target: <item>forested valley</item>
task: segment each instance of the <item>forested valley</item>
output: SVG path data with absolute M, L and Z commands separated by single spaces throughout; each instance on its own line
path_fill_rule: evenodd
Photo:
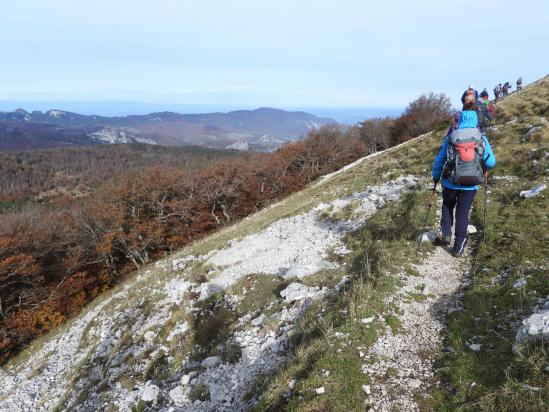
M 88 302 L 138 268 L 224 226 L 228 225 L 304 187 L 316 179 L 366 155 L 396 145 L 437 127 L 447 127 L 451 121 L 450 102 L 446 96 L 430 93 L 412 102 L 400 117 L 367 120 L 352 127 L 331 125 L 311 130 L 305 139 L 281 147 L 273 153 L 215 151 L 196 147 L 172 148 L 137 145 L 121 145 L 20 152 L 0 152 L 0 363 L 4 362 L 34 338 L 61 324 Z

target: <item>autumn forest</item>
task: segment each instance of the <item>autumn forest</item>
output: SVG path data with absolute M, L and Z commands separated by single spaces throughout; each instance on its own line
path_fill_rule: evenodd
M 115 145 L 0 153 L 0 362 L 3 363 L 36 337 L 61 324 L 90 301 L 138 268 L 224 226 L 228 225 L 302 188 L 322 175 L 332 172 L 363 156 L 392 146 L 449 123 L 451 118 L 449 100 L 443 95 L 430 94 L 413 101 L 400 117 L 368 120 L 351 127 L 331 125 L 312 130 L 300 141 L 282 146 L 272 153 L 220 151 L 196 147 L 172 148 L 141 145 Z

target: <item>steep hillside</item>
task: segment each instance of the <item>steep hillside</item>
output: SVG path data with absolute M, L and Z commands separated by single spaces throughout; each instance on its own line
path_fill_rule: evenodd
M 473 213 L 472 245 L 467 256 L 457 261 L 444 249 L 416 242 L 431 186 L 430 167 L 444 132 L 435 131 L 388 150 L 371 155 L 321 179 L 283 201 L 146 268 L 120 287 L 103 295 L 70 323 L 36 342 L 0 371 L 0 404 L 7 410 L 183 410 L 187 411 L 258 410 L 344 411 L 381 410 L 542 410 L 548 401 L 546 345 L 530 314 L 543 311 L 549 292 L 547 273 L 547 191 L 530 198 L 519 198 L 519 192 L 547 182 L 549 78 L 545 78 L 499 104 L 500 120 L 488 133 L 499 164 L 490 178 L 487 228 L 482 227 L 482 193 L 478 194 Z M 428 226 L 436 227 L 437 216 L 433 212 Z M 483 230 L 487 232 L 488 242 L 481 242 Z
M 292 112 L 269 108 L 262 108 L 255 110 L 242 110 L 225 113 L 183 114 L 164 112 L 116 117 L 85 115 L 57 110 L 27 112 L 21 109 L 11 112 L 0 112 L 0 149 L 17 149 L 57 147 L 71 145 L 85 145 L 111 143 L 138 143 L 172 145 L 201 145 L 221 149 L 234 144 L 248 144 L 250 148 L 258 150 L 272 150 L 285 142 L 297 140 L 311 129 L 336 122 L 330 119 L 322 118 L 303 112 Z

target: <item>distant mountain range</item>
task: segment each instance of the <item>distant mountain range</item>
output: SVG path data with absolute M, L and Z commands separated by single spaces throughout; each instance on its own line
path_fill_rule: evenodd
M 336 122 L 329 118 L 319 117 L 300 111 L 291 112 L 272 108 L 261 108 L 254 110 L 239 110 L 226 113 L 182 114 L 171 112 L 160 112 L 143 115 L 135 115 L 112 117 L 93 115 L 86 115 L 60 110 L 36 111 L 30 112 L 20 109 L 10 112 L 0 112 L 0 149 L 21 149 L 114 143 L 140 143 L 166 145 L 201 145 L 218 149 L 222 148 L 270 151 L 286 142 L 298 140 L 311 129 Z

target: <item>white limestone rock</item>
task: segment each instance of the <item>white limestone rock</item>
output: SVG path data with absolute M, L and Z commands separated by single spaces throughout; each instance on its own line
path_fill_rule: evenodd
M 519 192 L 519 197 L 524 198 L 529 198 L 537 196 L 544 190 L 547 188 L 547 184 L 541 184 L 537 186 L 536 186 L 531 189 Z
M 434 242 L 437 236 L 437 231 L 434 229 L 429 229 L 420 234 L 417 238 L 417 242 L 419 243 L 423 243 Z
M 153 342 L 156 336 L 156 333 L 153 331 L 148 331 L 144 334 L 144 338 L 148 343 Z
M 408 382 L 408 386 L 411 388 L 415 389 L 420 387 L 421 385 L 421 381 L 418 379 L 410 379 Z
M 294 282 L 289 285 L 283 290 L 280 293 L 281 297 L 282 297 L 289 303 L 300 300 L 308 298 L 315 298 L 319 296 L 321 292 L 318 287 L 309 287 L 300 283 Z
M 145 402 L 153 402 L 155 403 L 158 399 L 160 392 L 159 386 L 154 385 L 151 381 L 147 381 L 142 391 L 140 398 Z
M 185 268 L 188 264 L 196 259 L 193 255 L 189 255 L 182 258 L 172 260 L 172 267 L 173 271 L 181 270 Z
M 194 378 L 199 373 L 196 371 L 192 371 L 182 376 L 180 381 L 181 385 L 185 386 L 189 385 L 190 382 L 192 378 Z
M 211 403 L 218 404 L 223 402 L 226 398 L 226 394 L 224 390 L 223 385 L 216 383 L 213 382 L 208 385 L 208 387 Z
M 179 305 L 183 300 L 186 293 L 189 289 L 191 287 L 191 283 L 182 279 L 172 279 L 166 283 L 164 289 L 169 301 L 177 305 Z
M 243 362 L 248 363 L 250 364 L 255 362 L 259 355 L 259 348 L 258 348 L 254 346 L 246 346 L 248 347 L 243 347 L 241 350 L 241 358 Z
M 471 349 L 473 351 L 477 352 L 481 350 L 481 344 L 472 343 L 474 344 L 468 344 L 469 349 Z
M 260 326 L 264 324 L 267 318 L 265 314 L 262 314 L 251 320 L 251 325 L 255 327 L 256 327 Z
M 523 325 L 518 331 L 515 339 L 519 343 L 521 343 L 538 340 L 545 340 L 549 339 L 549 304 L 545 304 L 546 307 L 538 312 L 534 313 L 522 321 Z
M 522 289 L 527 284 L 527 280 L 526 279 L 521 277 L 522 278 L 517 279 L 513 284 L 513 288 L 518 289 Z
M 177 336 L 185 334 L 189 329 L 189 325 L 187 321 L 185 321 L 185 322 L 181 324 L 177 324 L 175 328 L 169 334 L 166 339 L 169 343 L 170 342 Z
M 214 368 L 221 364 L 221 361 L 220 357 L 216 356 L 213 356 L 206 358 L 202 361 L 201 366 L 207 368 Z
M 179 385 L 174 388 L 169 392 L 169 396 L 172 402 L 178 406 L 180 406 L 186 403 L 187 402 L 187 398 L 185 394 L 185 389 L 184 387 Z

